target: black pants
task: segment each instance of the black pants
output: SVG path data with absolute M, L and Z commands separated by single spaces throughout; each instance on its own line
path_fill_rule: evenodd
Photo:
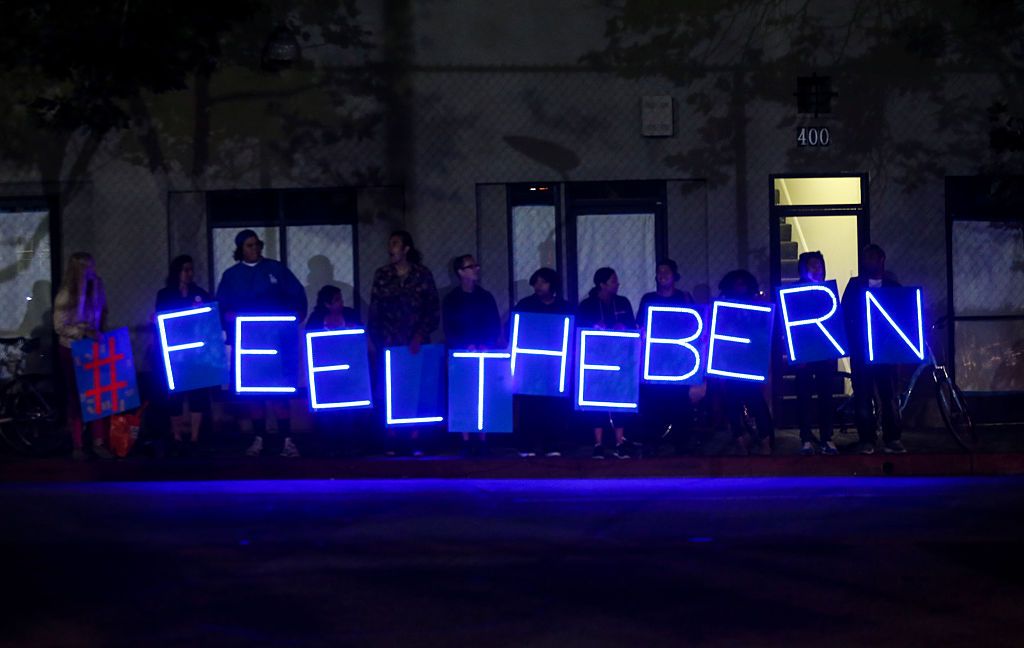
M 643 425 L 643 432 L 639 440 L 646 444 L 655 444 L 659 443 L 667 427 L 671 425 L 672 440 L 677 452 L 685 450 L 691 433 L 692 423 L 692 408 L 689 396 L 689 385 L 657 384 L 642 384 L 640 395 L 640 414 Z
M 859 440 L 863 443 L 873 443 L 877 441 L 877 429 L 875 411 L 872 406 L 872 401 L 876 403 L 881 415 L 884 442 L 901 439 L 901 425 L 896 397 L 896 370 L 894 365 L 870 365 L 863 363 L 855 363 L 852 368 L 852 380 L 857 416 L 857 425 Z
M 524 395 L 515 395 L 515 404 L 518 410 L 517 442 L 521 449 L 541 454 L 558 450 L 565 445 L 571 400 L 566 398 Z
M 820 441 L 823 444 L 831 440 L 833 432 L 833 415 L 834 411 L 833 388 L 836 375 L 836 360 L 826 360 L 818 362 L 807 363 L 796 368 L 796 380 L 800 426 L 800 438 L 802 442 L 811 442 L 814 438 L 812 432 L 814 413 L 816 409 Z M 812 395 L 817 397 L 816 407 L 812 407 Z
M 744 422 L 744 407 L 753 418 L 757 427 L 757 433 L 756 440 L 767 438 L 774 444 L 774 425 L 770 410 L 762 391 L 763 383 L 735 380 L 722 380 L 723 405 L 734 437 L 738 438 L 748 431 Z

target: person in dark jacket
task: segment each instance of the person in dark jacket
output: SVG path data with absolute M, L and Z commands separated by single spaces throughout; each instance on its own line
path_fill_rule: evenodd
M 814 437 L 811 430 L 816 410 L 821 455 L 837 455 L 838 451 L 832 439 L 833 428 L 832 423 L 834 410 L 833 395 L 837 365 L 836 360 L 821 360 L 821 361 L 802 363 L 794 367 L 797 391 L 800 426 L 801 454 L 807 456 L 815 454 Z M 824 258 L 820 250 L 801 253 L 798 258 L 798 270 L 801 283 L 824 283 L 826 275 L 826 267 Z M 816 407 L 812 406 L 812 396 L 817 398 Z
M 344 299 L 341 289 L 333 285 L 323 285 L 318 292 L 316 303 L 304 327 L 308 331 L 336 330 L 350 328 L 358 328 L 361 324 L 359 314 L 356 310 L 345 306 Z
M 659 442 L 666 431 L 670 432 L 676 454 L 685 454 L 689 440 L 693 418 L 689 386 L 670 383 L 646 383 L 641 385 L 640 408 L 643 422 L 644 436 L 641 440 L 652 447 Z M 656 290 L 642 295 L 637 315 L 637 319 L 641 333 L 646 336 L 648 306 L 679 306 L 692 305 L 694 301 L 690 293 L 678 289 L 677 284 L 681 278 L 676 261 L 667 258 L 657 261 L 655 277 Z
M 217 299 L 229 341 L 234 344 L 234 325 L 238 314 L 294 314 L 300 324 L 305 319 L 308 305 L 304 288 L 292 272 L 282 263 L 262 256 L 264 245 L 253 230 L 247 229 L 236 234 L 234 257 L 237 263 L 224 271 L 217 289 Z M 279 398 L 248 402 L 249 418 L 252 422 L 253 439 L 245 454 L 255 457 L 262 453 L 266 426 L 266 409 L 268 405 L 274 410 L 280 436 L 283 438 L 281 456 L 291 458 L 299 457 L 299 452 L 292 439 L 288 401 Z M 281 340 L 282 352 L 293 352 L 296 345 L 294 339 Z
M 628 299 L 617 294 L 619 286 L 617 275 L 613 268 L 603 267 L 597 270 L 593 278 L 594 287 L 590 291 L 589 296 L 581 302 L 577 310 L 576 325 L 580 328 L 593 328 L 623 331 L 636 329 L 636 322 L 631 305 Z M 621 412 L 592 412 L 584 417 L 592 421 L 595 441 L 592 456 L 596 459 L 604 459 L 603 431 L 606 424 L 614 430 L 616 445 L 613 456 L 622 459 L 630 457 L 625 441 L 624 424 L 632 421 L 634 415 Z
M 559 448 L 564 441 L 571 405 L 570 398 L 516 394 L 514 398 L 514 405 L 518 413 L 516 434 L 520 457 L 528 458 L 542 454 L 548 457 L 561 457 Z M 561 295 L 561 279 L 554 269 L 543 267 L 532 273 L 529 282 L 535 293 L 520 300 L 514 307 L 514 312 L 562 315 L 572 315 L 572 307 Z
M 723 407 L 733 434 L 737 450 L 741 454 L 747 454 L 753 449 L 760 454 L 771 455 L 774 444 L 774 422 L 764 394 L 764 384 L 757 382 L 723 379 L 716 382 L 721 391 Z M 719 284 L 720 295 L 722 299 L 741 302 L 750 302 L 759 301 L 761 297 L 757 280 L 749 271 L 741 269 L 731 271 L 725 275 Z M 747 415 L 753 419 L 756 430 L 750 430 L 747 423 Z
M 208 389 L 198 389 L 182 393 L 169 393 L 166 400 L 166 416 L 170 417 L 171 430 L 175 447 L 179 453 L 188 454 L 197 445 L 204 417 L 210 417 L 210 393 Z M 188 255 L 179 255 L 172 260 L 164 287 L 157 293 L 155 307 L 156 312 L 183 310 L 200 306 L 212 301 L 210 294 L 194 282 L 194 265 L 192 257 Z M 188 446 L 182 446 L 182 428 L 186 422 L 185 411 L 186 403 L 188 407 L 188 422 L 190 433 Z
M 874 454 L 877 443 L 876 420 L 872 403 L 877 403 L 882 419 L 883 441 L 883 451 L 889 454 L 901 454 L 907 452 L 901 440 L 901 426 L 897 403 L 896 370 L 894 365 L 869 365 L 861 341 L 865 339 L 865 293 L 869 288 L 900 287 L 899 283 L 885 272 L 886 257 L 883 248 L 874 244 L 869 244 L 861 251 L 860 274 L 850 279 L 842 297 L 842 304 L 851 350 L 851 371 L 859 441 L 859 453 L 864 454 Z
M 442 325 L 448 349 L 455 350 L 481 351 L 498 348 L 500 332 L 500 317 L 495 299 L 492 294 L 480 286 L 480 265 L 471 254 L 457 256 L 452 263 L 452 268 L 460 282 L 442 301 Z M 469 432 L 462 432 L 463 455 L 486 454 L 486 434 L 477 434 L 477 446 L 471 445 Z

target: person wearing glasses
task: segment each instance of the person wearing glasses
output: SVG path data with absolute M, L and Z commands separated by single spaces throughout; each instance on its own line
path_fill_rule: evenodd
M 498 348 L 501 334 L 499 312 L 493 295 L 480 286 L 480 265 L 472 255 L 467 254 L 455 257 L 451 267 L 460 282 L 442 301 L 442 324 L 448 348 L 455 350 L 482 351 Z M 482 433 L 478 435 L 478 448 L 471 447 L 469 433 L 463 432 L 463 455 L 486 453 L 485 437 Z

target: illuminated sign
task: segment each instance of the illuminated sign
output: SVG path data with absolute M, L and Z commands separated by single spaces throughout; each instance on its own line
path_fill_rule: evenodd
M 547 396 L 569 396 L 569 391 L 566 384 L 571 336 L 574 318 L 570 316 L 551 314 L 525 313 L 513 313 L 510 368 L 514 381 L 514 393 Z
M 771 336 L 774 307 L 766 305 L 726 301 L 715 301 L 712 310 L 706 373 L 710 375 L 741 380 L 765 382 L 770 364 Z
M 369 369 L 367 336 L 364 329 L 343 329 L 328 331 L 307 332 L 305 336 L 306 350 L 306 362 L 311 410 L 368 408 L 372 406 L 372 395 Z
M 821 284 L 803 284 L 788 286 L 778 291 L 778 300 L 782 313 L 788 352 L 788 359 L 791 364 L 836 359 L 849 355 L 846 333 L 839 301 L 836 281 L 831 280 Z
M 444 388 L 445 350 L 441 344 L 421 345 L 418 354 L 411 354 L 409 347 L 392 347 L 384 350 L 386 424 L 390 426 L 441 423 L 445 417 L 437 413 L 443 411 L 445 398 Z
M 235 320 L 234 376 L 236 393 L 270 394 L 295 393 L 297 364 L 294 352 L 299 335 L 297 319 L 294 315 L 245 316 L 239 315 Z
M 650 383 L 697 384 L 703 379 L 703 360 L 706 344 L 704 333 L 704 314 L 691 306 L 648 306 L 644 336 L 643 380 Z
M 512 398 L 511 354 L 507 352 L 486 352 L 452 351 L 449 355 L 449 432 L 462 432 L 509 433 L 513 431 Z
M 181 392 L 229 383 L 229 372 L 219 312 L 216 302 L 201 307 L 157 313 L 156 317 L 162 361 L 169 392 Z
M 865 293 L 865 331 L 868 362 L 876 364 L 918 363 L 924 361 L 925 352 L 922 309 L 922 297 L 920 288 L 900 287 L 868 289 Z
M 630 331 L 612 331 L 593 329 L 580 329 L 578 333 L 577 350 L 578 359 L 576 375 L 576 394 L 575 405 L 577 410 L 606 410 L 610 409 L 633 410 L 638 409 L 639 389 L 639 371 L 640 333 Z

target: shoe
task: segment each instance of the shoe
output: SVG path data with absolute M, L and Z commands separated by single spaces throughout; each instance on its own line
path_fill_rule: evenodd
M 522 451 L 518 452 L 519 457 L 524 458 L 531 458 L 536 456 L 536 453 L 531 451 Z
M 424 452 L 423 451 L 418 449 L 414 449 L 411 453 L 412 457 L 419 458 L 424 456 Z
M 95 444 L 92 448 L 93 454 L 100 459 L 105 460 L 109 460 L 114 458 L 114 455 L 102 444 Z
M 558 451 L 550 451 L 545 454 L 545 457 L 553 458 L 554 457 L 560 457 L 562 456 L 560 452 Z
M 393 450 L 389 449 L 384 452 L 385 457 L 390 457 L 392 458 L 397 456 L 397 454 L 395 450 Z
M 623 443 L 616 446 L 613 452 L 613 457 L 620 459 L 626 459 L 631 458 L 625 444 Z
M 85 452 L 82 448 L 74 448 L 71 456 L 74 461 L 83 461 L 87 459 L 87 456 Z
M 822 446 L 821 450 L 821 454 L 825 455 L 834 456 L 838 455 L 839 452 L 836 446 L 832 441 L 828 441 Z
M 603 459 L 605 458 L 603 446 L 599 445 L 595 445 L 593 449 L 592 456 L 593 459 Z
M 859 446 L 858 453 L 862 455 L 873 455 L 875 452 L 875 443 L 863 443 Z
M 279 456 L 289 458 L 297 458 L 301 456 L 299 451 L 290 438 L 286 438 Z
M 804 456 L 811 456 L 815 454 L 815 449 L 813 444 L 809 441 L 805 441 L 802 445 L 800 450 L 800 454 Z
M 246 456 L 253 457 L 259 456 L 262 452 L 263 448 L 263 440 L 261 436 L 255 436 L 251 444 L 245 452 Z
M 883 450 L 885 454 L 904 454 L 908 452 L 900 439 L 889 441 L 890 442 L 885 442 L 883 446 Z

